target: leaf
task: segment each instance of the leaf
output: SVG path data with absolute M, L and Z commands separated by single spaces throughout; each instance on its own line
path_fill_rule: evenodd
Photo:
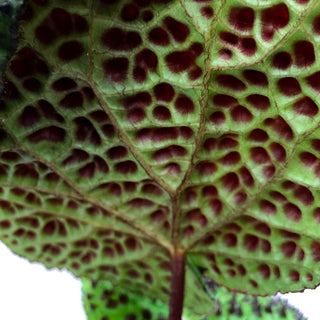
M 34 261 L 40 261 L 48 267 L 66 268 L 77 276 L 110 281 L 124 290 L 166 303 L 171 299 L 171 311 L 181 309 L 184 286 L 184 265 L 186 261 L 185 307 L 189 310 L 205 313 L 212 308 L 212 300 L 201 278 L 207 277 L 231 289 L 252 294 L 264 295 L 316 287 L 320 280 L 320 260 L 319 145 L 319 60 L 320 8 L 317 0 L 257 1 L 216 1 L 212 2 L 163 0 L 85 0 L 69 1 L 29 0 L 21 17 L 18 48 L 3 77 L 4 93 L 0 109 L 0 239 L 16 253 Z M 181 316 L 170 314 L 171 320 Z
M 16 18 L 18 14 L 20 6 L 22 5 L 22 1 L 18 0 L 13 1 L 0 1 L 0 69 L 1 75 L 5 68 L 5 64 L 13 53 L 15 49 L 16 41 L 13 40 L 16 35 L 17 27 L 17 23 Z M 2 92 L 3 87 L 2 86 L 2 82 L 0 78 L 0 91 Z
M 114 288 L 110 282 L 102 281 L 91 281 L 83 278 L 82 283 L 83 300 L 88 320 L 106 320 L 110 319 L 127 320 L 163 320 L 167 319 L 168 313 L 168 306 L 162 303 L 158 299 L 153 301 L 144 297 L 130 293 L 121 291 L 121 288 Z M 263 320 L 272 319 L 284 319 L 301 320 L 305 319 L 300 312 L 291 307 L 284 301 L 279 298 L 271 297 L 253 297 L 238 293 L 231 292 L 225 288 L 214 285 L 214 293 L 217 303 L 211 313 L 205 316 L 198 316 L 187 311 L 183 314 L 183 320 L 208 320 L 221 319 L 238 320 L 243 319 L 248 320 L 259 319 Z

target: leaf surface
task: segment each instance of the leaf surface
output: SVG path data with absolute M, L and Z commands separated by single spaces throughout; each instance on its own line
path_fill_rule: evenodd
M 119 288 L 113 287 L 111 283 L 106 281 L 91 281 L 84 278 L 82 289 L 84 307 L 89 320 L 106 320 L 110 319 L 127 320 L 165 320 L 168 316 L 168 306 L 157 300 L 152 300 L 142 296 L 123 291 Z M 216 303 L 209 314 L 200 316 L 186 310 L 183 315 L 183 320 L 209 320 L 220 319 L 239 320 L 243 319 L 248 320 L 273 320 L 278 319 L 297 320 L 301 320 L 305 319 L 301 313 L 287 304 L 287 302 L 277 297 L 252 297 L 239 293 L 231 292 L 225 288 L 214 285 L 211 289 L 214 296 Z
M 320 282 L 320 250 L 319 157 L 320 147 L 319 124 L 319 63 L 320 7 L 317 1 L 296 0 L 278 1 L 205 1 L 135 0 L 65 1 L 29 0 L 22 14 L 18 50 L 10 62 L 3 78 L 4 92 L 0 108 L 0 239 L 15 252 L 33 261 L 40 261 L 48 267 L 67 268 L 77 276 L 108 280 L 130 291 L 167 302 L 170 294 L 171 257 L 177 249 L 184 253 L 189 262 L 187 266 L 186 306 L 196 311 L 211 309 L 212 302 L 197 272 L 233 290 L 262 295 L 314 287 Z

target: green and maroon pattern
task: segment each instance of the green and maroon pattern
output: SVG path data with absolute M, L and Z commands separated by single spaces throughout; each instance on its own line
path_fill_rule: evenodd
M 186 266 L 185 307 L 192 309 L 210 309 L 213 303 L 196 271 L 233 290 L 262 295 L 314 287 L 320 282 L 320 142 L 319 121 L 320 63 L 319 50 L 320 28 L 320 6 L 317 0 L 178 1 L 174 0 L 31 0 L 26 3 L 19 31 L 19 45 L 3 76 L 4 90 L 0 106 L 0 239 L 18 254 L 51 267 L 66 268 L 79 277 L 107 280 L 127 290 L 167 303 L 177 276 L 171 269 L 178 257 L 192 262 Z
M 110 320 L 114 319 L 121 320 L 168 320 L 168 306 L 164 304 L 158 299 L 151 300 L 143 296 L 123 291 L 119 288 L 114 287 L 110 282 L 104 281 L 91 281 L 86 279 L 82 281 L 83 301 L 88 320 Z M 183 314 L 183 320 L 217 320 L 221 319 L 236 320 L 302 320 L 307 320 L 300 312 L 289 305 L 286 301 L 276 297 L 254 297 L 238 293 L 231 292 L 227 289 L 211 283 L 211 288 L 215 297 L 215 304 L 208 314 L 198 315 L 187 310 Z

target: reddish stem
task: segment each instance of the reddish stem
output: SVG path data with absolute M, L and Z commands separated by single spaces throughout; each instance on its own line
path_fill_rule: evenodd
M 172 259 L 172 273 L 171 288 L 170 307 L 169 320 L 181 320 L 183 309 L 184 292 L 185 280 L 185 267 L 184 254 L 178 251 L 176 251 Z

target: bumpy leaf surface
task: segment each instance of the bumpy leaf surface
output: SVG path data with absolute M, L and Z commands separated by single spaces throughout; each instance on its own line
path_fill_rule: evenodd
M 0 1 L 0 73 L 2 74 L 5 68 L 6 63 L 10 56 L 12 55 L 15 48 L 15 43 L 14 38 L 16 34 L 17 28 L 17 18 L 19 10 L 22 4 L 22 0 L 14 0 L 12 1 Z M 3 88 L 2 85 L 2 79 L 0 79 L 0 91 L 1 93 Z
M 89 320 L 94 320 L 98 319 L 105 320 L 113 319 L 122 320 L 166 320 L 168 315 L 168 306 L 162 303 L 158 300 L 153 300 L 128 292 L 124 292 L 119 288 L 114 287 L 110 282 L 104 281 L 97 281 L 83 280 L 83 300 L 85 309 Z M 183 315 L 183 320 L 216 320 L 220 319 L 237 320 L 282 320 L 301 320 L 305 319 L 300 313 L 279 298 L 269 297 L 253 297 L 238 293 L 233 293 L 222 287 L 218 287 L 214 285 L 213 291 L 216 303 L 209 314 L 200 316 L 191 313 L 186 310 Z
M 320 282 L 320 194 L 320 143 L 319 122 L 320 62 L 319 52 L 320 26 L 320 6 L 317 0 L 178 1 L 174 0 L 29 0 L 22 15 L 18 50 L 8 65 L 4 78 L 4 95 L 0 108 L 0 237 L 14 252 L 50 267 L 66 268 L 78 276 L 109 280 L 125 289 L 167 302 L 170 294 L 171 256 L 175 251 L 184 252 L 190 262 L 187 267 L 186 306 L 205 313 L 212 305 L 195 270 L 221 284 L 235 290 L 261 295 L 313 287 Z

